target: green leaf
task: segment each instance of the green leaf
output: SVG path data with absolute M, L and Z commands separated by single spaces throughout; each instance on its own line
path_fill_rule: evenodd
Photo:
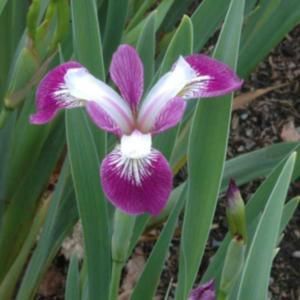
M 7 175 L 8 170 L 7 169 L 8 163 L 8 159 L 10 154 L 9 149 L 10 148 L 13 135 L 12 134 L 16 119 L 16 113 L 12 113 L 6 123 L 5 127 L 0 130 L 0 141 L 1 139 L 0 148 L 0 167 L 1 165 L 0 172 L 0 230 L 1 232 L 1 228 L 2 216 L 4 211 L 5 203 L 5 179 Z
M 186 1 L 178 0 L 174 0 L 174 1 L 165 18 L 162 25 L 162 29 L 164 32 L 172 30 L 175 26 L 176 23 L 181 19 L 182 15 L 183 15 L 189 11 L 188 9 L 190 5 L 195 1 L 191 0 L 184 0 Z
M 137 50 L 142 60 L 144 68 L 144 90 L 146 91 L 153 77 L 155 65 L 154 66 L 155 52 L 155 27 L 156 11 L 155 13 L 150 14 L 146 21 L 143 29 L 139 37 L 137 44 Z
M 155 30 L 157 30 L 160 26 L 172 4 L 174 0 L 165 0 L 160 2 L 160 3 L 156 8 L 157 15 L 156 19 Z M 136 44 L 136 42 L 144 25 L 145 21 L 145 19 L 142 21 L 131 30 L 123 37 L 123 41 L 130 44 Z
M 281 174 L 283 167 L 291 153 L 287 156 L 282 158 L 274 167 L 269 175 L 253 195 L 247 202 L 246 207 L 246 219 L 248 220 L 248 224 L 249 242 L 253 239 L 253 230 L 257 225 L 257 220 L 260 215 L 265 208 L 267 201 L 275 186 L 279 176 Z M 227 234 L 209 266 L 204 275 L 202 279 L 204 282 L 214 277 L 218 282 L 219 275 L 223 264 L 226 250 L 230 239 L 229 234 Z M 245 182 L 242 181 L 241 184 Z
M 156 0 L 144 0 L 142 4 L 137 10 L 129 21 L 129 24 L 128 24 L 126 29 L 127 31 L 132 29 L 133 28 L 140 22 L 143 20 L 145 14 L 150 7 L 151 6 L 152 6 L 155 1 Z
M 108 206 L 101 189 L 99 174 L 100 160 L 102 160 L 105 154 L 105 134 L 98 129 L 89 122 L 84 111 L 74 110 L 67 113 L 66 117 L 67 139 L 71 169 L 79 214 L 82 222 L 86 254 L 89 295 L 90 299 L 107 299 L 111 272 L 111 260 L 109 259 L 111 254 L 110 233 L 110 221 L 108 215 Z M 88 67 L 94 74 L 102 79 L 105 79 L 105 74 L 103 62 L 101 41 L 98 18 L 97 17 L 97 7 L 94 0 L 72 0 L 71 6 L 73 25 L 73 34 L 75 55 L 81 63 Z
M 298 196 L 288 201 L 287 204 L 285 204 L 281 219 L 279 232 L 281 233 L 286 227 L 292 218 L 300 202 L 300 197 Z
M 179 266 L 179 279 L 176 294 L 176 299 L 186 299 L 189 292 L 193 285 L 204 250 L 214 213 L 217 199 L 221 182 L 224 165 L 230 121 L 232 95 L 220 97 L 217 99 L 203 100 L 197 104 L 189 139 L 188 158 L 188 171 L 189 175 L 188 184 L 188 199 L 185 210 Z M 244 1 L 236 0 L 232 0 L 215 51 L 215 57 L 222 60 L 234 69 L 237 63 L 240 35 L 242 25 L 244 9 Z
M 109 223 L 107 209 L 107 203 L 101 190 L 99 174 L 99 167 L 100 165 L 92 133 L 88 124 L 86 113 L 80 109 L 66 111 L 66 122 L 67 140 L 71 170 L 80 218 L 81 218 L 83 228 L 87 265 L 89 292 L 90 299 L 107 299 L 111 271 L 110 248 L 110 240 Z
M 96 4 L 94 0 L 72 0 L 71 3 L 72 22 L 73 32 L 73 41 L 75 53 L 78 60 L 92 73 L 99 78 L 104 79 L 105 77 L 105 73 L 103 60 L 102 53 L 102 48 L 99 25 L 98 21 L 97 12 L 97 8 Z
M 284 166 L 282 171 L 271 194 L 270 195 L 264 211 L 257 226 L 256 231 L 249 249 L 241 279 L 238 295 L 238 299 L 248 300 L 257 299 L 266 299 L 268 290 L 269 277 L 271 269 L 273 257 L 273 252 L 276 246 L 280 225 L 279 218 L 281 220 L 284 203 L 290 182 L 295 162 L 296 155 L 294 152 L 290 157 Z
M 65 294 L 65 300 L 80 300 L 80 282 L 78 260 L 76 256 L 72 256 L 69 267 L 67 278 Z
M 246 14 L 250 13 L 252 10 L 253 9 L 254 9 L 257 3 L 257 0 L 246 0 L 245 10 Z
M 108 9 L 107 14 L 104 34 L 103 39 L 104 59 L 106 68 L 108 66 L 112 56 L 113 52 L 115 51 L 121 40 L 127 13 L 128 0 L 115 0 L 113 1 L 108 1 Z
M 180 198 L 176 205 L 170 214 L 169 218 L 162 231 L 157 242 L 152 250 L 151 254 L 135 288 L 132 295 L 132 300 L 137 300 L 141 299 L 148 300 L 153 300 L 161 272 L 163 268 L 164 262 L 167 256 L 170 243 L 176 227 L 178 217 L 182 209 L 185 199 L 182 192 Z
M 242 77 L 246 77 L 255 67 L 284 37 L 292 29 L 300 22 L 300 17 L 299 0 L 287 0 L 283 1 L 275 0 L 270 1 L 260 1 L 265 4 L 257 8 L 257 9 L 247 20 L 242 37 L 241 46 L 241 53 L 238 68 L 238 72 Z
M 0 16 L 7 2 L 7 0 L 1 0 L 0 3 Z
M 157 78 L 161 77 L 165 73 L 170 70 L 172 66 L 176 61 L 180 55 L 188 55 L 192 53 L 193 43 L 193 27 L 191 22 L 188 16 L 184 16 L 173 37 L 167 49 L 158 72 L 158 76 L 154 76 Z M 167 159 L 170 157 L 175 141 L 179 126 L 179 125 L 167 132 L 156 137 L 154 141 L 155 148 L 161 150 Z
M 35 215 L 34 220 L 32 224 L 29 232 L 24 243 L 23 244 L 18 255 L 15 259 L 13 263 L 8 271 L 5 275 L 5 277 L 0 286 L 0 299 L 12 299 L 14 293 L 21 275 L 30 255 L 32 248 L 36 241 L 37 236 L 40 231 L 45 219 L 45 215 L 47 211 L 49 205 L 49 201 L 43 201 L 38 209 L 37 213 Z
M 53 123 L 42 126 L 35 126 L 29 123 L 29 116 L 34 109 L 34 104 L 33 97 L 31 94 L 26 100 L 19 115 L 12 134 L 8 160 L 7 164 L 8 166 L 5 182 L 5 193 L 6 203 L 10 203 L 12 196 L 16 190 L 16 182 L 22 182 L 28 175 L 28 170 L 38 161 L 38 157 L 45 142 L 48 136 L 55 125 Z M 25 171 L 21 172 L 20 173 L 20 169 Z
M 40 197 L 43 192 L 56 163 L 62 152 L 64 139 L 64 129 L 58 119 L 57 122 L 52 123 L 52 130 L 38 153 L 36 153 L 36 159 L 26 172 L 26 176 L 16 183 L 15 189 L 10 198 L 9 199 L 9 204 L 3 217 L 3 221 L 0 236 L 0 256 L 2 262 L 0 266 L 0 278 L 3 278 L 4 275 L 20 249 L 30 229 L 39 201 Z M 29 136 L 27 141 L 32 142 Z
M 66 161 L 60 174 L 56 188 L 51 200 L 50 206 L 46 218 L 39 240 L 30 260 L 27 267 L 17 294 L 17 300 L 29 299 L 34 297 L 34 294 L 38 287 L 41 281 L 43 276 L 59 249 L 63 240 L 73 227 L 78 219 L 78 215 L 68 162 Z
M 244 262 L 245 258 L 246 247 L 244 242 L 235 237 L 233 237 L 230 242 L 227 249 L 222 272 L 219 292 L 225 296 L 227 296 L 238 279 L 243 267 Z
M 73 31 L 73 41 L 75 56 L 79 62 L 89 69 L 90 72 L 98 78 L 104 81 L 106 76 L 103 58 L 102 46 L 99 25 L 97 14 L 97 8 L 95 0 L 72 0 L 71 3 L 72 25 Z M 89 122 L 95 141 L 99 157 L 104 157 L 106 140 L 106 134 L 103 132 L 91 122 Z
M 299 152 L 300 148 L 298 143 L 279 143 L 252 152 L 241 155 L 235 158 L 231 159 L 226 162 L 226 167 L 224 173 L 223 185 L 227 185 L 230 178 L 235 178 L 238 184 L 242 184 L 262 176 L 266 176 L 278 163 L 291 154 L 291 152 L 295 151 Z M 299 171 L 295 168 L 295 177 Z
M 193 24 L 194 30 L 195 39 L 194 46 L 194 52 L 198 52 L 215 32 L 220 25 L 224 18 L 227 10 L 229 6 L 230 0 L 204 0 L 193 13 L 191 17 L 191 20 Z

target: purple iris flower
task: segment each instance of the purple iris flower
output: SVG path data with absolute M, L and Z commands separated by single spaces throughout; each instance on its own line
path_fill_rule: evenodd
M 189 296 L 188 300 L 215 300 L 216 298 L 214 284 L 214 282 L 215 281 L 211 280 L 209 282 L 199 285 L 198 287 L 193 290 L 192 291 Z
M 140 103 L 143 92 L 144 75 L 142 62 L 135 49 L 128 45 L 121 45 L 114 54 L 112 60 L 110 68 L 110 76 L 113 81 L 120 91 L 120 95 L 104 82 L 99 80 L 90 74 L 88 70 L 77 62 L 71 61 L 58 66 L 49 72 L 40 83 L 37 90 L 36 99 L 37 112 L 30 117 L 30 122 L 34 124 L 43 124 L 51 121 L 60 110 L 84 106 L 88 114 L 96 125 L 104 130 L 112 133 L 119 137 L 121 143 L 110 153 L 106 156 L 101 165 L 100 173 L 103 189 L 108 199 L 121 210 L 129 214 L 141 214 L 146 212 L 156 216 L 164 208 L 172 188 L 172 172 L 166 159 L 160 152 L 152 147 L 152 136 L 175 126 L 182 118 L 186 105 L 186 100 L 194 98 L 219 96 L 240 88 L 242 82 L 228 66 L 216 60 L 203 55 L 197 54 L 185 57 L 179 57 L 170 71 L 161 77 Z

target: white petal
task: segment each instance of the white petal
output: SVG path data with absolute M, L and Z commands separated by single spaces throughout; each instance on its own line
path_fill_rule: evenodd
M 142 158 L 148 156 L 151 152 L 151 147 L 152 143 L 151 136 L 150 134 L 143 134 L 136 130 L 130 135 L 123 135 L 121 139 L 120 149 L 122 154 L 123 155 L 127 158 L 133 159 L 137 159 Z
M 104 111 L 125 131 L 123 132 L 129 132 L 132 126 L 133 122 L 133 118 L 132 113 L 129 106 L 113 89 L 103 82 L 99 80 L 89 73 L 86 69 L 83 68 L 69 69 L 64 77 L 65 87 L 61 90 L 66 89 L 71 96 L 78 99 L 82 101 L 93 101 L 99 104 Z
M 176 96 L 180 95 L 180 92 L 183 91 L 186 86 L 198 76 L 194 69 L 187 63 L 183 57 L 180 57 L 176 63 L 174 69 L 163 76 L 159 80 L 150 91 L 142 105 L 139 115 L 138 120 L 139 123 L 143 129 L 149 129 L 154 122 L 156 117 L 166 104 Z

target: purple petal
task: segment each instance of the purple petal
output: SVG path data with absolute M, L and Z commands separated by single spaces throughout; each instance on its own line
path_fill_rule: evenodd
M 100 172 L 103 189 L 108 199 L 118 208 L 124 212 L 134 215 L 146 213 L 153 215 L 159 214 L 165 206 L 172 188 L 172 173 L 167 161 L 159 151 L 153 149 L 149 155 L 143 158 L 137 159 L 130 159 L 123 156 L 118 146 L 116 149 L 106 156 L 102 163 Z
M 92 120 L 96 125 L 104 130 L 112 133 L 120 137 L 122 135 L 122 131 L 120 127 L 118 125 L 96 102 L 92 101 L 91 101 L 87 103 L 86 108 L 87 111 Z
M 216 298 L 214 285 L 214 281 L 212 280 L 210 280 L 210 281 L 204 284 L 200 285 L 190 293 L 188 300 L 215 300 Z
M 205 80 L 204 84 L 199 84 L 199 89 L 195 91 L 191 98 L 200 97 L 211 97 L 220 96 L 231 92 L 236 90 L 240 88 L 243 82 L 235 73 L 231 68 L 225 64 L 215 59 L 209 57 L 205 55 L 197 54 L 185 57 L 185 59 L 197 73 L 200 78 L 203 77 L 204 79 L 207 75 L 208 80 Z
M 140 58 L 138 54 L 134 48 L 128 45 L 121 45 L 114 54 L 112 58 L 110 69 L 110 75 L 112 79 L 116 85 L 119 89 L 123 97 L 129 104 L 133 110 L 135 110 L 139 102 L 143 92 L 144 77 L 143 70 L 143 66 Z
M 151 132 L 152 134 L 156 134 L 166 130 L 174 126 L 181 121 L 182 118 L 185 110 L 186 104 L 186 103 L 183 99 L 179 97 L 176 97 L 171 100 L 167 102 L 167 103 L 162 109 L 155 121 L 153 128 L 151 128 Z
M 66 73 L 69 69 L 76 68 L 83 68 L 79 63 L 74 61 L 69 62 L 65 63 L 58 66 L 52 70 L 43 78 L 38 87 L 36 95 L 36 108 L 37 112 L 30 116 L 30 123 L 35 124 L 43 124 L 48 122 L 52 120 L 55 116 L 59 110 L 67 106 L 66 103 L 57 100 L 57 98 L 54 93 L 59 90 L 60 86 L 64 84 L 64 77 Z

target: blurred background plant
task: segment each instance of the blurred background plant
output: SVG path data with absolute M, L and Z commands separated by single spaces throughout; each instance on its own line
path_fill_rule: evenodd
M 0 167 L 0 299 L 34 299 L 42 279 L 65 239 L 80 218 L 83 227 L 85 252 L 82 262 L 74 255 L 70 261 L 66 285 L 65 299 L 117 299 L 112 290 L 118 291 L 119 283 L 112 260 L 112 237 L 116 239 L 120 230 L 120 218 L 114 218 L 114 208 L 106 202 L 100 186 L 98 166 L 105 154 L 116 142 L 114 138 L 97 129 L 80 109 L 61 114 L 50 124 L 38 127 L 29 124 L 28 117 L 34 110 L 34 97 L 36 85 L 48 69 L 70 59 L 76 59 L 100 79 L 107 80 L 107 70 L 113 53 L 120 43 L 130 43 L 138 50 L 145 67 L 145 89 L 149 88 L 154 80 L 167 71 L 178 56 L 203 51 L 210 38 L 215 41 L 212 55 L 230 65 L 245 80 L 256 66 L 300 21 L 300 6 L 297 0 L 186 0 L 143 0 L 35 0 L 31 1 L 1 0 L 0 5 L 0 96 Z M 131 237 L 119 267 L 123 267 L 143 232 L 148 228 L 164 223 L 162 230 L 138 281 L 129 293 L 132 299 L 153 299 L 179 216 L 183 212 L 177 287 L 175 300 L 187 299 L 194 284 L 210 230 L 219 194 L 225 191 L 230 178 L 235 178 L 239 185 L 264 177 L 265 179 L 245 207 L 247 239 L 241 241 L 235 234 L 226 236 L 201 279 L 202 284 L 213 278 L 218 299 L 266 299 L 271 268 L 282 233 L 292 216 L 299 201 L 298 197 L 285 202 L 289 185 L 300 176 L 299 143 L 280 143 L 225 161 L 233 97 L 229 94 L 214 101 L 189 102 L 184 119 L 180 125 L 155 139 L 154 144 L 169 159 L 175 176 L 188 162 L 188 174 L 172 192 L 167 208 L 157 219 L 145 215 L 133 218 Z M 166 290 L 165 300 L 170 296 Z

